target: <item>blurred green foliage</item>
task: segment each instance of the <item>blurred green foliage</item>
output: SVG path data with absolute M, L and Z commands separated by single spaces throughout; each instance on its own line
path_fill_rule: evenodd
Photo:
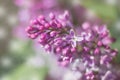
M 82 5 L 88 9 L 93 10 L 91 11 L 95 12 L 96 15 L 104 21 L 115 21 L 117 19 L 118 15 L 117 14 L 116 7 L 114 5 L 110 5 L 100 0 L 83 0 Z
M 46 67 L 36 68 L 32 67 L 34 66 L 28 66 L 24 64 L 22 65 L 12 72 L 13 73 L 8 76 L 6 76 L 7 80 L 45 80 L 45 76 L 47 73 L 47 68 Z

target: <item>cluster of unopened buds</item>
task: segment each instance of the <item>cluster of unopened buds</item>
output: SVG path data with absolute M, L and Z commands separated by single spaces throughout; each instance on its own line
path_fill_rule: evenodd
M 83 23 L 84 24 L 79 27 L 75 27 L 70 20 L 70 17 L 68 11 L 66 11 L 61 15 L 55 15 L 54 13 L 50 13 L 48 17 L 41 15 L 36 19 L 32 20 L 30 24 L 26 29 L 27 34 L 30 38 L 34 39 L 38 39 L 39 44 L 43 47 L 44 47 L 47 52 L 55 54 L 58 60 L 58 64 L 62 66 L 69 67 L 74 71 L 80 72 L 82 76 L 79 80 L 116 80 L 113 78 L 115 78 L 110 70 L 110 63 L 116 55 L 117 54 L 117 50 L 116 49 L 112 49 L 110 46 L 111 43 L 114 42 L 114 38 L 111 37 L 107 28 L 106 25 L 99 26 L 97 25 L 91 25 L 87 22 Z

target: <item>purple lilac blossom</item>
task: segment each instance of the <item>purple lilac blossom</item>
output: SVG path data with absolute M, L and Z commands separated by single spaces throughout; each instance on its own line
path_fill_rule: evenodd
M 47 19 L 43 16 L 42 15 L 40 16 L 36 19 L 31 21 L 31 25 L 25 30 L 28 32 L 28 36 L 33 39 L 38 38 L 36 37 L 40 36 L 38 42 L 39 40 L 39 42 L 45 49 L 46 50 L 50 52 L 52 52 L 56 54 L 56 56 L 57 54 L 59 58 L 58 59 L 61 63 L 59 64 L 64 65 L 65 65 L 71 61 L 72 59 L 72 54 L 76 52 L 76 51 L 75 47 L 73 47 L 71 42 L 72 40 L 72 36 L 71 39 L 70 37 L 71 41 L 66 41 L 68 40 L 68 36 L 67 36 L 69 33 L 69 31 L 71 27 L 69 27 L 69 21 L 68 17 L 69 15 L 67 11 L 64 11 L 66 12 L 62 15 L 57 16 L 52 13 L 49 14 L 49 19 Z
M 114 80 L 115 78 L 115 77 L 110 70 L 110 63 L 117 54 L 117 50 L 110 47 L 110 44 L 114 42 L 114 38 L 111 37 L 107 28 L 106 25 L 100 25 L 102 26 L 96 25 L 91 25 L 87 22 L 83 23 L 83 24 L 79 29 L 79 33 L 77 33 L 75 27 L 74 28 L 69 17 L 68 11 L 66 11 L 61 15 L 55 15 L 54 13 L 50 13 L 48 18 L 42 15 L 41 15 L 37 18 L 31 21 L 31 23 L 26 29 L 27 34 L 30 38 L 34 39 L 38 39 L 39 44 L 48 52 L 50 53 L 54 53 L 58 59 L 58 63 L 63 66 L 69 67 L 71 65 L 72 72 L 73 71 L 79 71 L 82 75 L 79 80 L 111 80 L 109 79 Z M 83 67 L 80 66 L 81 62 L 83 65 Z

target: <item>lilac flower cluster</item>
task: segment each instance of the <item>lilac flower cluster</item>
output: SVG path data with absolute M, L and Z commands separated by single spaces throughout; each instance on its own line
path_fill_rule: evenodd
M 113 49 L 111 49 L 110 45 L 113 41 L 114 43 L 114 38 L 112 38 L 109 34 L 109 32 L 105 25 L 99 26 L 96 25 L 90 26 L 89 23 L 84 23 L 81 28 L 80 30 L 81 30 L 79 34 L 79 36 L 83 38 L 83 40 L 79 42 L 78 42 L 77 46 L 78 44 L 78 48 L 80 48 L 80 50 L 78 54 L 78 56 L 79 54 L 81 58 L 82 57 L 86 64 L 87 63 L 89 67 L 90 65 L 91 67 L 92 63 L 96 63 L 95 65 L 100 65 L 101 63 L 101 65 L 105 64 L 107 65 L 112 59 L 112 58 L 116 56 L 117 52 L 117 50 Z M 97 63 L 98 61 L 100 63 Z
M 79 71 L 80 73 L 81 71 L 82 77 L 83 75 L 82 80 L 115 80 L 115 74 L 113 77 L 113 74 L 111 70 L 111 64 L 110 64 L 115 56 L 117 55 L 117 51 L 116 49 L 112 49 L 110 46 L 111 43 L 115 41 L 115 39 L 111 37 L 107 28 L 105 25 L 100 26 L 96 25 L 91 25 L 88 23 L 84 23 L 79 29 L 78 35 L 80 36 L 82 40 L 80 41 L 78 41 L 77 46 L 78 53 L 75 54 L 77 54 L 77 58 L 75 58 L 73 63 L 72 64 L 72 70 Z M 84 64 L 82 65 L 79 64 Z
M 42 15 L 37 18 L 37 19 L 31 21 L 31 25 L 26 29 L 27 32 L 29 37 L 33 39 L 38 38 L 36 37 L 40 36 L 39 38 L 39 42 L 47 51 L 55 53 L 57 55 L 58 55 L 60 63 L 61 62 L 63 62 L 62 65 L 66 65 L 72 58 L 72 55 L 76 52 L 76 48 L 72 46 L 72 44 L 70 40 L 69 42 L 67 38 L 70 33 L 69 32 L 71 28 L 69 23 L 69 19 L 68 15 L 69 17 L 68 11 L 64 11 L 66 12 L 62 15 L 56 16 L 55 14 L 51 13 L 49 15 L 49 19 L 47 19 L 43 16 Z
M 36 19 L 32 20 L 30 26 L 27 27 L 26 30 L 27 33 L 30 38 L 34 39 L 38 39 L 40 45 L 44 47 L 46 51 L 51 52 L 49 53 L 54 53 L 58 59 L 58 63 L 63 66 L 70 66 L 71 64 L 71 69 L 74 71 L 79 71 L 82 75 L 83 76 L 79 79 L 86 80 L 114 80 L 114 76 L 109 76 L 113 74 L 112 73 L 110 70 L 110 63 L 116 55 L 117 54 L 117 50 L 111 48 L 110 45 L 114 40 L 110 35 L 108 30 L 106 26 L 104 25 L 100 26 L 96 25 L 91 25 L 88 23 L 87 22 L 82 25 L 79 29 L 76 29 L 72 24 L 69 17 L 70 17 L 68 11 L 65 11 L 64 14 L 58 16 L 52 13 L 49 14 L 49 17 L 45 17 L 42 15 L 40 16 Z M 80 64 L 82 63 L 83 65 L 81 66 Z

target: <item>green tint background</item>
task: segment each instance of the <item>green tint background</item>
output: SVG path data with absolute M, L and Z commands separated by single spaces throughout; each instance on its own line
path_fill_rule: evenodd
M 33 42 L 27 39 L 22 39 L 17 37 L 13 34 L 13 30 L 18 24 L 18 16 L 17 18 L 18 11 L 19 9 L 14 5 L 13 0 L 0 0 L 0 80 L 44 80 L 45 75 L 47 74 L 48 68 L 50 66 L 44 66 L 37 68 L 32 67 L 25 64 L 26 61 L 29 57 L 34 56 L 35 50 L 34 52 L 33 46 Z M 107 24 L 112 36 L 116 38 L 116 42 L 110 46 L 114 47 L 112 48 L 117 48 L 119 51 L 120 52 L 120 0 L 74 0 L 79 2 L 79 5 L 81 5 L 89 10 L 91 10 L 100 18 L 102 22 Z M 118 66 L 120 66 L 120 53 L 119 53 L 117 57 L 116 56 L 115 61 L 114 63 Z M 66 2 L 74 2 L 71 0 L 66 0 Z

